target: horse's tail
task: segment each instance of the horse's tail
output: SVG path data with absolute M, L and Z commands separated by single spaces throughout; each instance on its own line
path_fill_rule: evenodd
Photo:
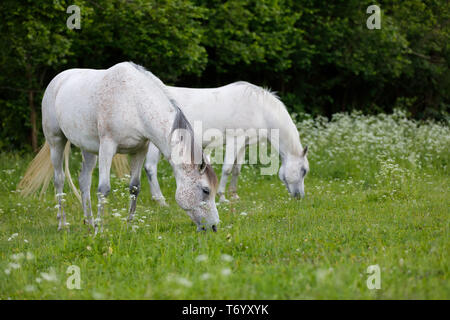
M 127 156 L 122 154 L 116 154 L 113 158 L 112 162 L 113 168 L 119 178 L 121 178 L 130 173 L 130 167 L 129 165 Z
M 23 177 L 18 185 L 18 189 L 23 196 L 29 196 L 38 191 L 41 187 L 40 197 L 44 194 L 48 187 L 50 181 L 54 172 L 53 166 L 51 162 L 50 155 L 50 149 L 49 145 L 46 141 L 45 143 L 29 165 Z
M 39 152 L 29 165 L 23 177 L 18 185 L 18 189 L 23 196 L 29 196 L 35 193 L 40 189 L 39 199 L 43 196 L 48 188 L 51 179 L 54 174 L 54 169 L 51 161 L 49 144 L 46 141 Z M 81 198 L 71 178 L 68 166 L 69 165 L 70 143 L 68 140 L 64 151 L 66 176 L 68 177 L 69 183 L 76 196 L 81 202 Z

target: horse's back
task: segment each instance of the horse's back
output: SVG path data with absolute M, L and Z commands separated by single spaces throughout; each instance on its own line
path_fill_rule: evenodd
M 151 111 L 158 113 L 157 107 L 163 110 L 162 103 L 168 104 L 168 100 L 157 83 L 140 71 L 130 63 L 124 62 L 115 65 L 108 69 L 103 70 L 87 69 L 70 69 L 60 73 L 53 79 L 47 88 L 43 101 L 43 120 L 45 137 L 59 130 L 74 144 L 81 148 L 94 153 L 98 152 L 99 145 L 101 138 L 109 138 L 116 142 L 120 150 L 133 150 L 140 147 L 146 143 L 147 136 L 144 124 L 152 119 Z
M 214 128 L 223 130 L 227 129 L 266 128 L 274 110 L 274 107 L 268 104 L 276 103 L 276 98 L 270 95 L 270 93 L 261 88 L 246 82 L 238 82 L 215 88 L 206 88 L 202 89 L 177 87 L 168 87 L 169 91 L 180 103 L 183 111 L 188 119 L 191 123 L 201 120 L 204 130 Z

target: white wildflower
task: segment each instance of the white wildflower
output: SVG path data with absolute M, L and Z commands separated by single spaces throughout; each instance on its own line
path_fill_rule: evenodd
M 93 291 L 92 294 L 93 298 L 97 300 L 103 300 L 104 298 L 104 294 L 101 293 L 96 291 Z
M 20 253 L 16 254 L 12 254 L 11 257 L 12 260 L 18 261 L 22 260 L 25 256 L 23 253 Z
M 9 263 L 9 264 L 8 266 L 12 269 L 18 269 L 22 266 L 18 263 Z
M 227 268 L 225 268 L 221 270 L 221 274 L 224 276 L 228 276 L 231 275 L 232 272 L 231 269 Z
M 54 282 L 57 281 L 57 276 L 55 271 L 54 268 L 50 268 L 48 273 L 44 272 L 41 272 L 41 277 L 45 280 L 50 282 Z
M 201 275 L 200 278 L 202 280 L 207 280 L 211 278 L 211 274 L 207 273 L 205 273 Z
M 196 262 L 203 262 L 208 260 L 208 256 L 205 254 L 203 254 L 196 257 Z
M 221 257 L 222 260 L 228 262 L 229 262 L 233 260 L 233 257 L 227 254 L 222 254 Z
M 189 279 L 182 277 L 178 277 L 176 280 L 177 283 L 183 286 L 188 287 L 192 287 L 192 283 Z
M 18 235 L 18 233 L 15 233 L 11 235 L 8 239 L 8 241 L 10 241 L 17 237 Z
M 25 287 L 25 291 L 28 292 L 32 292 L 36 290 L 36 287 L 33 285 L 28 285 Z

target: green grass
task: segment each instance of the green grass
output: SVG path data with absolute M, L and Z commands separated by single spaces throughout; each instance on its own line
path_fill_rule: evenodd
M 301 201 L 291 200 L 285 188 L 276 176 L 260 176 L 258 167 L 244 166 L 239 185 L 240 200 L 218 206 L 221 222 L 218 232 L 197 233 L 193 223 L 174 201 L 175 182 L 167 162 L 160 162 L 160 182 L 169 204 L 169 208 L 160 208 L 150 197 L 148 182 L 143 174 L 143 189 L 139 197 L 134 229 L 112 213 L 119 212 L 124 219 L 127 215 L 128 193 L 126 182 L 113 177 L 111 194 L 104 219 L 105 231 L 94 238 L 83 224 L 81 206 L 67 188 L 66 209 L 70 231 L 58 232 L 54 196 L 51 188 L 44 199 L 23 198 L 14 190 L 31 157 L 5 153 L 0 155 L 0 299 L 25 299 L 450 299 L 449 264 L 449 213 L 450 203 L 447 153 L 432 154 L 433 165 L 429 168 L 424 163 L 415 170 L 399 160 L 392 161 L 370 160 L 360 162 L 361 166 L 349 165 L 346 156 L 329 158 L 330 164 L 317 165 L 327 161 L 324 147 L 317 140 L 311 151 L 311 171 L 305 182 L 307 197 Z M 368 266 L 376 264 L 381 267 L 381 290 L 368 290 L 366 283 Z M 71 265 L 78 265 L 81 271 L 81 290 L 68 290 L 66 269 Z M 71 165 L 74 178 L 79 168 L 79 152 L 72 152 Z M 54 270 L 56 281 L 46 281 L 41 274 Z M 92 195 L 98 179 L 94 177 Z

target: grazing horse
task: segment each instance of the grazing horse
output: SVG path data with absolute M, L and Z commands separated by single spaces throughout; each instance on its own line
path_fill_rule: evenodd
M 149 141 L 156 145 L 172 166 L 177 186 L 175 198 L 180 207 L 184 209 L 200 230 L 211 229 L 215 232 L 219 219 L 215 201 L 217 178 L 212 168 L 205 158 L 201 146 L 194 143 L 192 127 L 177 104 L 160 80 L 144 68 L 129 62 L 117 64 L 106 70 L 80 69 L 71 69 L 60 73 L 49 84 L 45 92 L 42 103 L 42 122 L 46 143 L 41 151 L 33 161 L 19 186 L 25 194 L 36 191 L 42 184 L 47 187 L 51 164 L 54 172 L 54 181 L 58 203 L 58 230 L 65 226 L 64 198 L 63 188 L 64 182 L 63 163 L 64 153 L 67 165 L 70 142 L 82 150 L 83 162 L 79 180 L 83 209 L 87 223 L 95 228 L 96 235 L 101 225 L 101 218 L 105 201 L 110 189 L 110 173 L 112 158 L 116 153 L 131 154 L 131 167 L 129 220 L 133 219 L 140 187 L 141 170 L 147 153 Z M 91 176 L 99 155 L 98 215 L 93 223 L 90 196 Z M 193 139 L 183 139 L 182 130 L 187 132 Z M 201 155 L 200 161 L 193 161 L 195 151 Z
M 309 169 L 307 155 L 308 147 L 303 148 L 301 144 L 298 131 L 286 108 L 276 95 L 268 90 L 246 82 L 237 82 L 217 88 L 198 89 L 166 86 L 167 90 L 175 99 L 181 103 L 183 111 L 190 122 L 201 121 L 203 130 L 214 129 L 219 130 L 225 138 L 227 129 L 279 129 L 279 140 L 277 144 L 272 144 L 280 154 L 282 163 L 279 172 L 279 177 L 286 186 L 290 194 L 294 197 L 304 197 L 304 179 Z M 237 160 L 244 158 L 246 145 L 258 142 L 258 137 L 250 137 L 247 142 L 236 147 L 235 152 L 229 153 L 226 147 L 225 162 L 222 168 L 222 175 L 218 190 L 220 201 L 228 201 L 225 197 L 225 192 L 228 176 L 232 174 L 230 189 L 233 198 L 237 198 L 237 181 L 241 169 L 242 161 Z M 165 205 L 165 200 L 161 192 L 157 178 L 157 166 L 160 156 L 157 146 L 150 144 L 144 167 L 151 187 L 152 197 L 161 204 Z M 204 148 L 212 142 L 204 137 L 202 142 Z

